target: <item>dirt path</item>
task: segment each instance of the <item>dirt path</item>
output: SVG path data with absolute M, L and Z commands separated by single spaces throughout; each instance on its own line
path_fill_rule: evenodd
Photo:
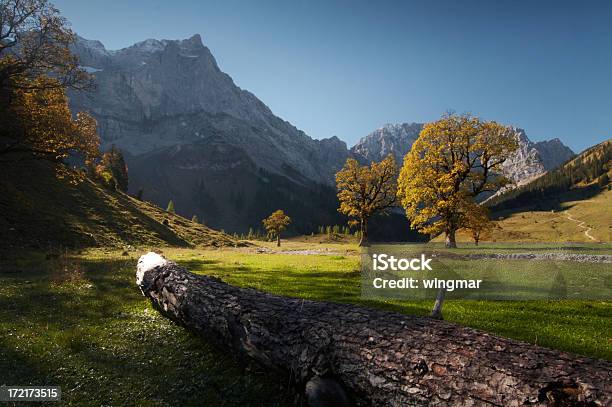
M 591 227 L 585 226 L 585 222 L 574 218 L 572 216 L 568 211 L 565 211 L 564 214 L 567 215 L 566 218 L 571 221 L 576 222 L 578 227 L 585 229 L 584 232 L 585 236 L 589 238 L 590 240 L 595 241 L 599 241 L 594 237 L 590 234 L 590 233 L 592 229 Z
M 495 254 L 491 253 L 477 254 L 471 254 L 462 256 L 467 259 L 478 260 L 535 260 L 558 261 L 570 261 L 582 263 L 601 263 L 612 264 L 612 255 L 586 254 L 556 252 L 549 253 L 499 253 Z
M 342 255 L 342 253 L 333 250 L 328 248 L 322 249 L 314 249 L 292 250 L 284 250 L 280 249 L 276 250 L 263 247 L 259 247 L 254 250 L 254 252 L 262 254 L 277 254 L 300 255 L 328 255 L 333 256 Z

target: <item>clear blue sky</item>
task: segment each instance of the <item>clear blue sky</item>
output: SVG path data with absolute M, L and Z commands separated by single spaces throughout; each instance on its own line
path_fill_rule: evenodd
M 612 2 L 608 1 L 359 1 L 235 1 L 51 0 L 71 22 L 73 29 L 86 38 L 101 40 L 109 49 L 117 49 L 148 38 L 180 39 L 199 33 L 216 58 L 221 68 L 233 78 L 237 85 L 254 93 L 276 113 L 316 139 L 336 135 L 351 145 L 361 137 L 386 123 L 432 121 L 446 110 L 469 111 L 480 116 L 524 128 L 532 141 L 558 137 L 577 152 L 612 136 Z

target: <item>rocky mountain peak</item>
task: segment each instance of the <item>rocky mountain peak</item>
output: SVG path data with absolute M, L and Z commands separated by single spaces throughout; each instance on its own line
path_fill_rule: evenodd
M 129 50 L 129 49 L 133 50 L 137 50 L 140 52 L 156 52 L 161 51 L 165 48 L 166 42 L 154 39 L 148 39 L 137 43 L 127 48 L 123 49 L 119 51 Z
M 535 143 L 535 147 L 538 151 L 544 167 L 547 171 L 555 168 L 576 156 L 575 153 L 568 147 L 563 144 L 560 139 L 554 137 L 554 139 L 542 141 Z
M 195 34 L 189 38 L 181 41 L 182 46 L 197 48 L 204 48 L 203 42 L 201 37 L 200 34 L 195 33 L 197 34 Z
M 574 152 L 562 143 L 558 138 L 542 141 L 535 143 L 530 140 L 523 129 L 516 128 L 515 133 L 519 147 L 502 165 L 505 174 L 516 183 L 523 183 L 543 174 L 544 173 L 559 166 L 575 156 Z
M 524 129 L 513 128 L 519 147 L 502 165 L 504 174 L 516 183 L 521 183 L 538 176 L 560 165 L 574 156 L 573 151 L 563 144 L 558 138 L 546 141 L 534 143 L 529 139 Z M 424 124 L 414 123 L 402 123 L 400 124 L 387 124 L 369 134 L 361 139 L 350 151 L 364 162 L 380 161 L 390 153 L 394 154 L 397 162 L 401 163 L 404 157 L 410 150 L 414 142 L 418 137 Z
M 527 181 L 542 174 L 546 171 L 542 162 L 538 151 L 528 137 L 523 129 L 515 128 L 514 133 L 518 143 L 518 149 L 507 158 L 502 165 L 503 171 L 506 176 L 514 182 L 519 183 Z
M 92 53 L 96 53 L 104 55 L 108 55 L 109 51 L 105 47 L 102 42 L 96 40 L 92 40 L 86 39 L 77 35 L 76 38 L 75 45 L 81 47 L 79 48 L 88 50 Z
M 261 218 L 283 204 L 304 215 L 316 207 L 330 211 L 318 213 L 317 224 L 333 224 L 336 213 L 334 176 L 350 154 L 363 162 L 378 161 L 393 153 L 399 165 L 424 126 L 418 123 L 387 124 L 363 138 L 349 151 L 345 143 L 337 137 L 314 140 L 288 122 L 274 115 L 270 109 L 253 94 L 236 86 L 231 77 L 220 70 L 213 55 L 197 34 L 187 39 L 179 40 L 148 39 L 117 51 L 108 51 L 101 42 L 79 38 L 73 49 L 83 67 L 94 74 L 97 87 L 94 93 L 69 92 L 70 102 L 74 111 L 89 111 L 97 120 L 103 149 L 113 144 L 124 151 L 130 171 L 130 190 L 143 188 L 154 202 L 164 206 L 171 198 L 184 214 L 198 214 L 203 219 L 220 219 L 219 226 L 232 225 L 237 228 L 242 219 L 259 226 Z M 508 160 L 506 171 L 516 181 L 541 173 L 556 163 L 566 147 L 556 140 L 532 144 L 523 130 L 516 130 L 521 150 Z M 232 201 L 233 207 L 214 203 Z M 304 203 L 315 195 L 318 202 Z
M 132 155 L 142 155 L 164 148 L 205 142 L 214 137 L 248 152 L 253 162 L 268 171 L 285 174 L 289 168 L 310 180 L 329 184 L 333 182 L 333 172 L 338 166 L 326 162 L 333 158 L 334 162 L 348 155 L 346 145 L 337 138 L 328 140 L 313 140 L 289 123 L 275 116 L 267 106 L 251 93 L 236 86 L 231 77 L 221 71 L 212 53 L 202 42 L 201 36 L 197 34 L 187 39 L 177 40 L 148 39 L 117 51 L 103 53 L 104 47 L 100 42 L 81 39 L 74 50 L 84 67 L 95 75 L 97 90 L 92 94 L 71 93 L 71 103 L 76 111 L 88 110 L 96 117 L 104 147 L 114 144 Z
M 397 162 L 402 162 L 404 156 L 410 149 L 423 127 L 423 124 L 417 123 L 401 123 L 399 124 L 386 124 L 368 135 L 360 139 L 359 142 L 350 150 L 354 155 L 367 161 L 379 161 L 383 159 L 390 153 L 394 155 Z

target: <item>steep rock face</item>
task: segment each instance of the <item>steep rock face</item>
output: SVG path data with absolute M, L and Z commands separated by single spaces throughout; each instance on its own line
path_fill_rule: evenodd
M 104 145 L 114 144 L 133 155 L 145 154 L 160 148 L 194 143 L 214 135 L 222 135 L 225 142 L 244 149 L 256 164 L 272 172 L 285 173 L 288 167 L 316 182 L 329 183 L 332 178 L 334 168 L 327 163 L 330 154 L 346 157 L 346 146 L 338 140 L 313 140 L 287 122 L 274 115 L 269 108 L 252 94 L 237 87 L 229 76 L 221 71 L 209 49 L 203 45 L 198 34 L 188 39 L 175 41 L 150 39 L 117 51 L 107 51 L 99 41 L 79 39 L 74 49 L 84 67 L 95 75 L 98 90 L 91 94 L 71 94 L 71 104 L 77 110 L 90 110 L 99 122 L 99 129 Z
M 538 151 L 543 165 L 547 171 L 558 167 L 576 156 L 576 154 L 568 147 L 563 144 L 558 138 L 535 143 L 535 147 Z
M 543 174 L 548 171 L 558 167 L 575 156 L 574 152 L 566 146 L 557 138 L 550 140 L 533 143 L 527 136 L 524 130 L 516 128 L 515 131 L 519 147 L 503 164 L 504 174 L 518 184 L 523 183 Z
M 79 56 L 81 65 L 95 76 L 96 86 L 95 93 L 70 93 L 72 109 L 90 111 L 98 121 L 103 149 L 115 144 L 125 152 L 130 174 L 130 191 L 144 190 L 144 198 L 164 207 L 171 198 L 175 203 L 177 212 L 189 217 L 194 214 L 216 226 L 239 231 L 260 226 L 260 220 L 271 211 L 283 206 L 291 216 L 311 216 L 312 220 L 295 221 L 294 228 L 298 231 L 308 231 L 320 224 L 330 224 L 340 222 L 336 209 L 335 192 L 331 187 L 335 175 L 349 154 L 345 143 L 337 138 L 314 140 L 287 122 L 274 115 L 267 106 L 249 92 L 238 88 L 229 76 L 221 71 L 209 49 L 203 45 L 199 34 L 185 40 L 147 40 L 117 51 L 108 51 L 100 42 L 79 38 L 72 50 Z
M 362 138 L 351 150 L 353 154 L 364 159 L 369 162 L 383 160 L 389 153 L 393 154 L 398 164 L 402 162 L 405 154 L 409 152 L 413 144 L 416 140 L 423 127 L 423 124 L 417 123 L 403 123 L 401 124 L 387 124 L 371 133 L 367 136 Z
M 527 137 L 523 129 L 516 129 L 515 133 L 518 143 L 518 149 L 506 159 L 502 165 L 504 175 L 516 183 L 524 182 L 544 173 L 546 169 L 543 164 L 539 153 L 534 144 Z
M 562 164 L 574 156 L 573 152 L 558 139 L 533 143 L 527 136 L 523 129 L 515 129 L 515 133 L 518 143 L 518 148 L 502 165 L 504 174 L 516 183 L 521 183 L 534 178 Z M 408 153 L 423 127 L 423 124 L 413 123 L 404 123 L 402 124 L 388 124 L 376 130 L 360 140 L 351 150 L 354 155 L 366 162 L 380 161 L 390 153 L 394 154 L 397 162 L 401 164 L 406 153 Z

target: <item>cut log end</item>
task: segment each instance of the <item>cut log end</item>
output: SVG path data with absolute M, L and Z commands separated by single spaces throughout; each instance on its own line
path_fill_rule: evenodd
M 150 271 L 158 267 L 161 267 L 167 264 L 169 262 L 164 257 L 157 253 L 153 252 L 148 252 L 148 253 L 140 257 L 137 264 L 136 281 L 137 285 L 142 289 L 142 285 L 145 280 L 145 274 Z

